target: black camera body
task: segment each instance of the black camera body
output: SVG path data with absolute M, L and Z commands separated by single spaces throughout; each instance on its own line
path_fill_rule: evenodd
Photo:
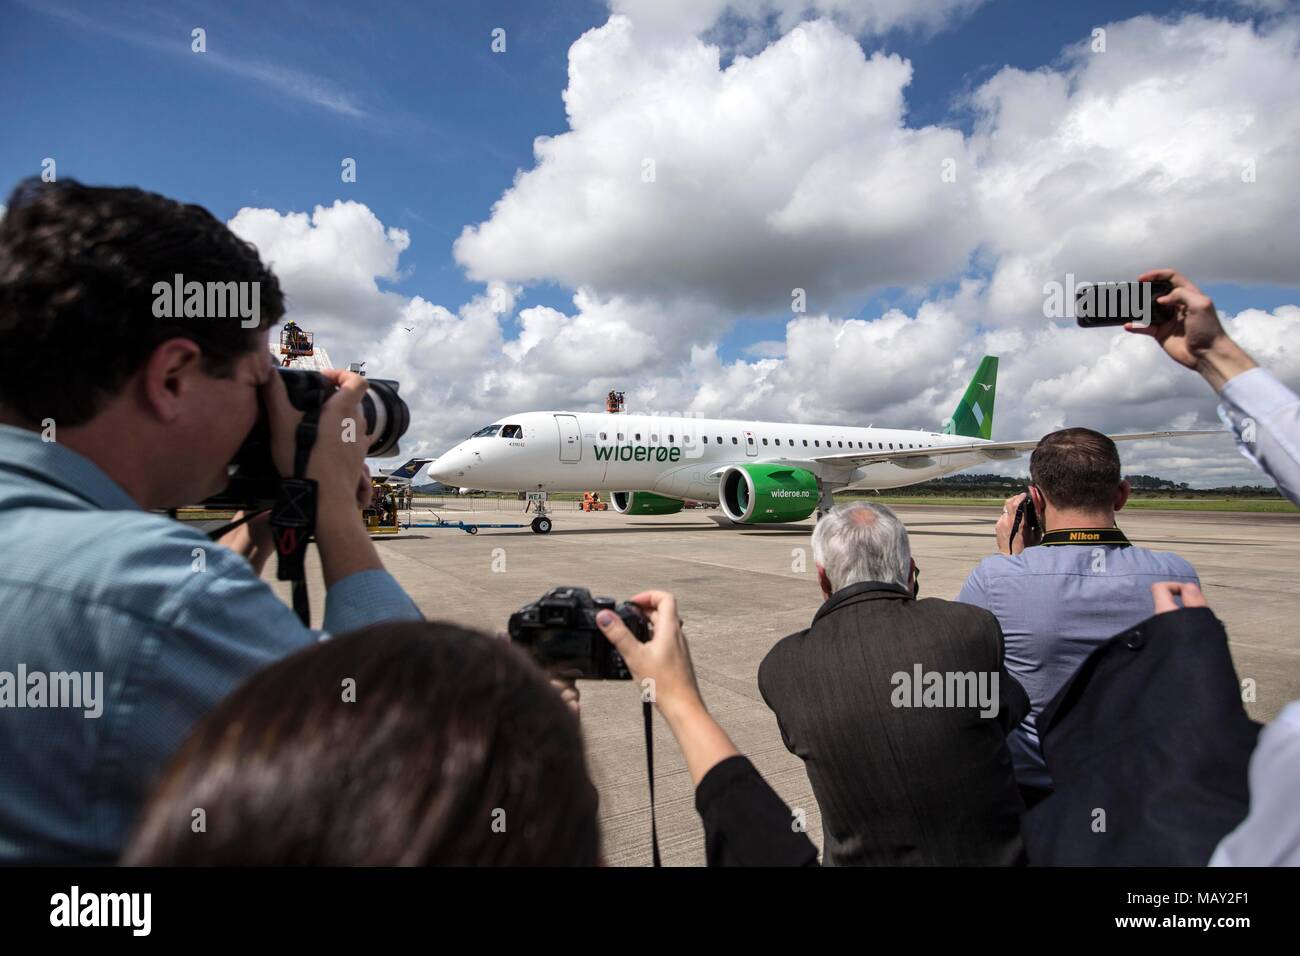
M 577 677 L 588 679 L 630 680 L 632 676 L 622 657 L 596 625 L 596 615 L 601 610 L 610 610 L 617 614 L 636 638 L 644 643 L 650 640 L 649 623 L 638 606 L 625 602 L 616 604 L 612 598 L 593 598 L 588 589 L 577 587 L 555 587 L 535 602 L 510 615 L 508 630 L 511 641 L 527 649 L 539 665 L 548 670 L 575 671 Z
M 1023 531 L 1026 539 L 1040 536 L 1042 529 L 1031 491 L 1026 489 L 1023 499 L 1017 507 L 1014 517 L 1009 538 L 1009 546 L 1013 548 L 1017 533 L 1021 530 L 1023 523 Z
M 257 421 L 230 464 L 230 483 L 224 491 L 201 502 L 200 508 L 257 510 L 273 506 L 278 498 L 282 478 L 273 461 L 269 421 L 265 406 L 261 404 Z M 367 457 L 387 457 L 399 453 L 398 442 L 409 426 L 409 408 L 398 394 L 399 382 L 381 379 L 368 379 L 368 389 L 361 402 L 365 423 L 357 423 L 358 431 L 372 436 Z M 318 371 L 280 367 L 275 370 L 281 375 L 291 405 L 304 412 L 320 408 L 336 390 L 336 386 Z

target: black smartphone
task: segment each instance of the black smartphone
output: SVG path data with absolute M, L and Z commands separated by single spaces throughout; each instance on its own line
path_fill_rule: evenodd
M 1151 282 L 1133 282 L 1099 283 L 1081 286 L 1076 292 L 1075 313 L 1078 326 L 1086 328 L 1122 326 L 1130 322 L 1146 325 L 1159 325 L 1174 318 L 1173 308 L 1157 304 L 1156 300 L 1172 291 L 1172 283 L 1167 280 L 1156 280 Z

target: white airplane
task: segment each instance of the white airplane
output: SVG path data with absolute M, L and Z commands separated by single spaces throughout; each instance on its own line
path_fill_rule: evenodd
M 428 473 L 439 482 L 501 492 L 610 492 L 614 511 L 631 515 L 670 514 L 682 510 L 686 499 L 719 503 L 728 520 L 739 525 L 800 521 L 833 507 L 832 492 L 847 489 L 889 489 L 914 484 L 987 462 L 1010 460 L 1035 447 L 1039 440 L 991 441 L 998 358 L 985 355 L 952 417 L 944 423 L 942 432 L 624 414 L 538 411 L 508 416 L 481 429 L 431 463 Z M 1151 432 L 1111 435 L 1112 440 L 1125 441 L 1219 434 L 1205 430 Z M 531 529 L 544 535 L 553 527 L 543 500 Z

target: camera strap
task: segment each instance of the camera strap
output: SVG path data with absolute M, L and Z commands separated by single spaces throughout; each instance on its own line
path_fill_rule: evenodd
M 209 540 L 218 541 L 227 534 L 255 518 L 265 513 L 267 509 L 249 510 L 242 517 L 231 521 L 208 533 Z M 173 510 L 170 516 L 175 520 L 176 516 Z
M 1131 543 L 1124 533 L 1117 527 L 1108 528 L 1080 529 L 1058 529 L 1044 534 L 1041 544 L 1045 546 L 1074 545 L 1099 545 L 1125 547 L 1130 547 Z
M 657 826 L 655 808 L 655 790 L 653 760 L 652 705 L 649 700 L 643 700 L 643 712 L 650 802 L 652 853 L 652 866 L 657 868 L 662 866 L 657 833 Z
M 310 604 L 305 578 L 304 559 L 307 546 L 315 529 L 317 510 L 317 483 L 304 477 L 308 461 L 317 436 L 320 407 L 305 412 L 295 431 L 294 477 L 282 479 L 278 497 L 270 520 L 278 558 L 277 579 L 292 582 L 292 598 L 294 610 L 305 627 L 310 627 Z
M 1030 494 L 1028 490 L 1021 502 L 1017 507 L 1008 540 L 1013 547 L 1023 519 L 1027 526 L 1027 532 L 1036 533 L 1039 528 L 1038 517 Z

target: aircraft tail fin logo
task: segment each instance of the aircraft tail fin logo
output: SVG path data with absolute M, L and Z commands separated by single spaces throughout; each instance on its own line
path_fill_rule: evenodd
M 944 425 L 944 433 L 975 438 L 991 439 L 998 363 L 998 357 L 985 355 L 956 409 Z
M 414 477 L 425 464 L 429 463 L 433 459 L 423 458 L 415 458 L 408 461 L 398 468 L 389 473 L 387 477 L 399 479 L 410 479 Z

